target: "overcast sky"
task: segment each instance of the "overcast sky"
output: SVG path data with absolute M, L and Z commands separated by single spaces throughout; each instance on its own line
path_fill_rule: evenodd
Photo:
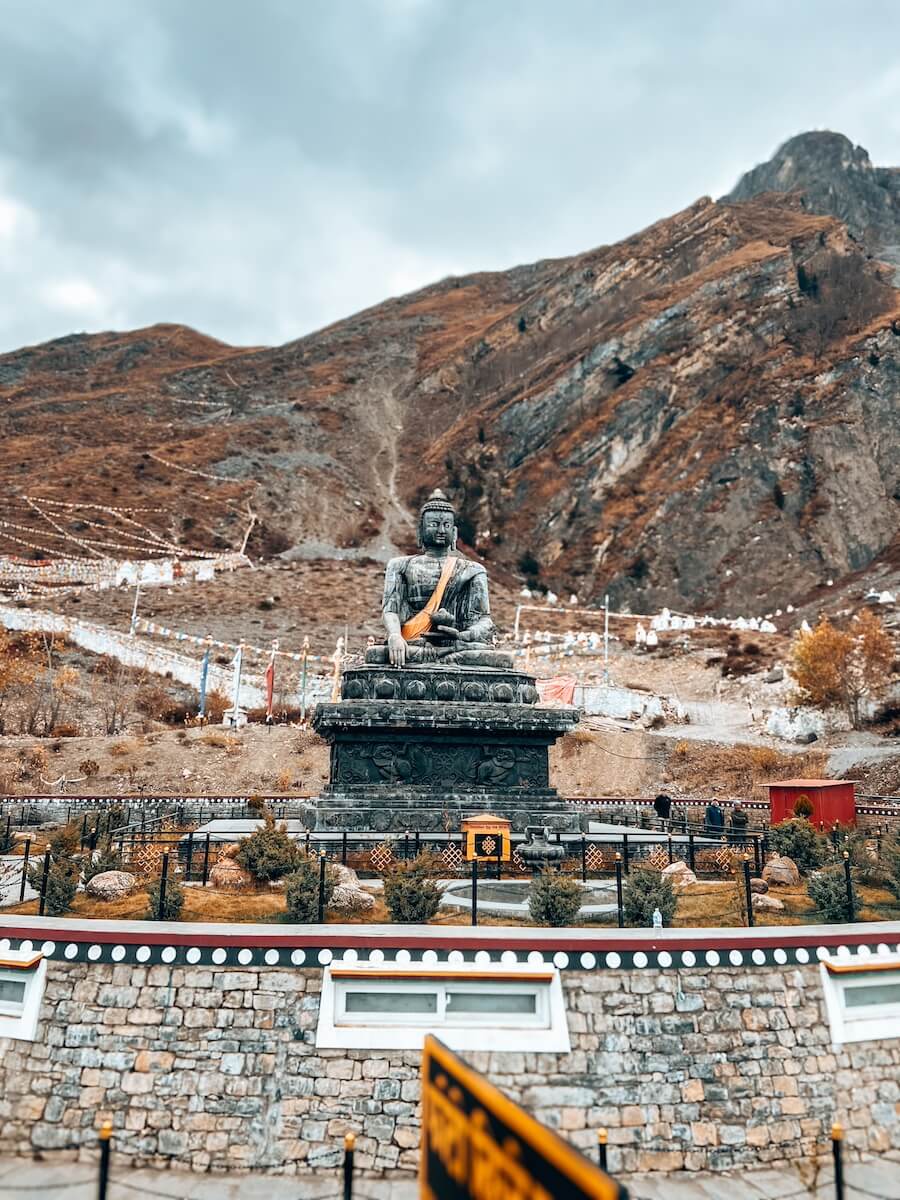
M 445 276 L 572 253 L 621 238 L 707 194 L 719 195 L 791 135 L 809 128 L 836 128 L 867 148 L 878 165 L 900 165 L 900 5 L 893 0 L 708 0 L 0 0 L 0 351 L 74 332 L 181 321 L 237 345 L 284 342 L 378 301 Z

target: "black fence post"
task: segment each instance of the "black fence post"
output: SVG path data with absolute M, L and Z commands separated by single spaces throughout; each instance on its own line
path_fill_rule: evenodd
M 318 913 L 317 915 L 318 923 L 324 923 L 325 905 L 325 893 L 326 871 L 327 862 L 325 850 L 321 850 L 319 858 L 318 904 Z
M 749 927 L 753 927 L 755 923 L 752 902 L 752 895 L 749 854 L 744 853 L 742 860 L 743 880 L 747 913 L 747 922 Z
M 673 862 L 673 838 L 670 831 L 667 835 L 667 844 L 668 862 L 670 866 Z
M 618 925 L 619 929 L 624 927 L 623 888 L 623 864 L 622 857 L 617 851 L 615 864 L 616 880 L 617 904 Z
M 763 868 L 761 849 L 761 838 L 757 834 L 754 838 L 755 869 L 757 877 L 761 876 Z
M 607 1171 L 608 1132 L 606 1128 L 600 1128 L 597 1133 L 598 1145 L 598 1165 L 603 1171 Z
M 341 859 L 342 865 L 346 866 L 347 862 L 347 857 L 348 837 L 346 828 L 342 830 L 342 840 Z
M 194 846 L 193 841 L 194 835 L 193 831 L 189 831 L 188 836 L 186 858 L 186 865 L 185 880 L 189 880 L 193 867 L 193 862 Z
M 629 874 L 629 846 L 628 833 L 622 835 L 623 850 L 622 851 L 622 865 L 625 873 Z
M 584 834 L 581 835 L 581 869 L 582 883 L 587 883 L 587 849 L 586 838 Z
M 420 831 L 417 829 L 414 834 L 414 855 L 417 859 L 420 853 Z
M 87 834 L 87 812 L 84 813 L 80 836 L 79 849 L 83 851 Z
M 496 877 L 498 881 L 502 878 L 503 848 L 503 840 L 502 835 L 498 835 L 498 839 L 496 865 Z
M 159 890 L 157 920 L 164 920 L 167 879 L 168 873 L 169 855 L 168 851 L 164 851 L 162 855 L 162 861 Z
M 688 835 L 688 864 L 692 872 L 695 871 L 695 856 L 694 833 L 691 831 Z
M 350 1132 L 345 1134 L 344 1143 L 343 1188 L 343 1200 L 352 1200 L 355 1141 L 356 1137 L 354 1133 Z
M 202 883 L 205 888 L 208 881 L 210 846 L 210 833 L 208 830 L 205 836 Z
M 7 815 L 6 826 L 6 832 L 5 836 L 7 845 L 9 845 L 11 841 L 12 810 L 10 810 Z
M 40 917 L 44 915 L 45 907 L 48 878 L 50 869 L 51 853 L 49 847 L 45 852 L 43 867 L 40 886 L 39 913 Z
M 844 1200 L 843 1157 L 842 1159 L 843 1129 L 839 1123 L 834 1123 L 831 1130 L 832 1148 L 834 1164 L 835 1200 Z
M 404 848 L 403 853 L 404 861 L 408 861 L 409 857 L 410 839 L 410 835 L 409 830 L 405 830 L 404 835 Z
M 109 1179 L 112 1129 L 112 1123 L 106 1120 L 101 1127 L 98 1134 L 100 1152 L 98 1182 L 98 1200 L 106 1200 Z
M 844 850 L 843 859 L 847 904 L 847 922 L 852 924 L 855 920 L 855 900 L 852 881 L 850 857 L 848 852 Z
M 23 858 L 22 876 L 21 880 L 19 902 L 21 903 L 24 901 L 31 844 L 31 838 L 27 838 L 25 842 Z
M 472 861 L 471 886 L 472 893 L 471 900 L 471 925 L 476 927 L 478 923 L 477 910 L 478 870 L 478 861 L 477 857 L 473 857 Z

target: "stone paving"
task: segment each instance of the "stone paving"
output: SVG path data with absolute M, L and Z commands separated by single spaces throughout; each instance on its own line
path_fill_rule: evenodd
M 806 1162 L 795 1168 L 750 1170 L 737 1172 L 657 1173 L 624 1178 L 631 1200 L 785 1200 L 833 1200 L 835 1194 L 831 1161 L 825 1158 L 817 1164 Z M 339 1176 L 323 1173 L 315 1177 L 242 1174 L 194 1174 L 171 1171 L 117 1169 L 113 1160 L 108 1196 L 110 1200 L 138 1200 L 146 1196 L 170 1200 L 336 1200 L 344 1194 Z M 44 1200 L 94 1200 L 97 1186 L 97 1164 L 85 1162 L 36 1162 L 25 1159 L 0 1159 L 0 1196 L 14 1200 L 38 1195 Z M 845 1200 L 900 1200 L 900 1153 L 894 1152 L 845 1165 Z M 357 1179 L 353 1191 L 354 1200 L 415 1200 L 419 1193 L 416 1180 Z

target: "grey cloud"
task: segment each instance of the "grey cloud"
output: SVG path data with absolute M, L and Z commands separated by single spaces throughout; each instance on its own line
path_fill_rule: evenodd
M 592 0 L 209 0 L 81 0 L 77 6 L 44 0 L 0 1 L 0 350 L 76 330 L 183 320 L 227 341 L 253 343 L 288 340 L 370 303 L 451 272 L 498 268 L 616 240 L 706 193 L 719 194 L 787 137 L 807 127 L 836 127 L 869 148 L 877 162 L 900 164 L 900 10 L 889 0 L 861 0 L 851 22 L 836 0 L 607 3 Z

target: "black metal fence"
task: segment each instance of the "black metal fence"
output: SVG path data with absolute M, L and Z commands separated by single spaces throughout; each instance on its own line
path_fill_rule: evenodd
M 735 859 L 747 854 L 755 876 L 761 874 L 769 848 L 767 834 L 711 838 L 704 833 L 637 829 L 620 834 L 559 832 L 551 835 L 552 844 L 563 849 L 552 869 L 587 881 L 613 876 L 617 860 L 626 876 L 634 866 L 650 866 L 661 869 L 682 860 L 698 878 L 730 877 Z M 413 830 L 397 833 L 340 830 L 324 832 L 288 829 L 289 834 L 307 853 L 324 854 L 328 860 L 352 867 L 361 877 L 381 875 L 395 863 L 411 860 L 426 851 L 440 857 L 442 870 L 450 877 L 469 871 L 464 834 Z M 126 865 L 144 866 L 168 852 L 177 861 L 182 881 L 207 884 L 211 868 L 227 848 L 249 836 L 247 827 L 218 826 L 212 829 L 165 829 L 155 825 L 133 825 L 109 831 L 110 844 Z M 483 875 L 499 879 L 530 876 L 531 870 L 520 853 L 527 840 L 525 834 L 511 834 L 509 859 L 505 859 L 501 837 L 481 836 L 478 859 Z M 84 848 L 93 850 L 105 833 L 96 827 L 83 833 Z

